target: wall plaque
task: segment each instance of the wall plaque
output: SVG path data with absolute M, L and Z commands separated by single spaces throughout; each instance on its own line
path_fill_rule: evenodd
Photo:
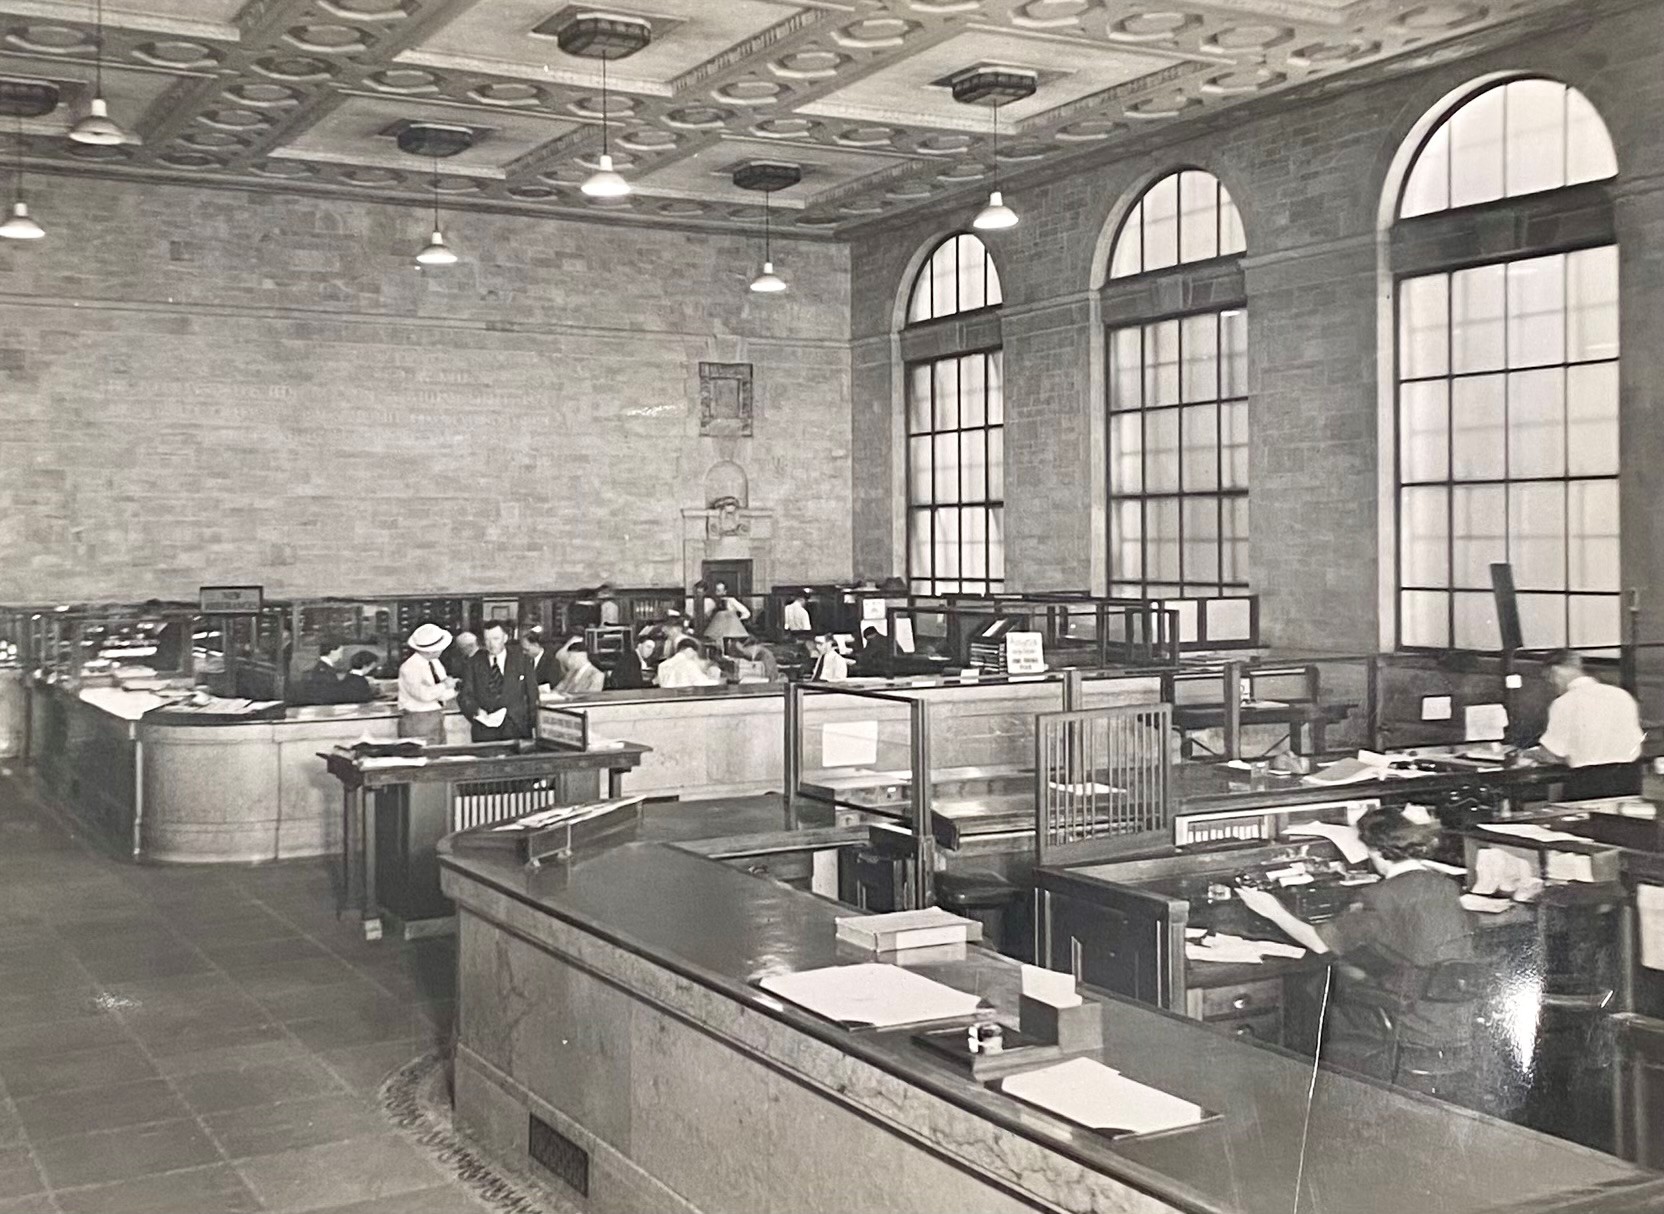
M 702 437 L 751 437 L 753 432 L 753 364 L 699 362 L 700 391 L 700 433 Z

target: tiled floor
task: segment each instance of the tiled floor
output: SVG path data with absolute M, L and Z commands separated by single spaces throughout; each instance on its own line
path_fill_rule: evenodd
M 0 772 L 0 1214 L 238 1214 L 245 1211 L 326 1211 L 341 1214 L 474 1214 L 485 1209 L 391 1128 L 372 1100 L 387 1073 L 447 1038 L 454 990 L 454 951 L 450 941 L 365 943 L 351 920 L 336 920 L 330 869 L 322 863 L 200 868 L 134 866 L 100 856 L 74 839 L 38 802 L 29 784 Z

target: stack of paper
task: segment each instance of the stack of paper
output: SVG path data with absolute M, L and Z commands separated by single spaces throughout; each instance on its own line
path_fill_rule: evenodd
M 882 952 L 950 944 L 961 944 L 982 938 L 982 924 L 932 906 L 928 909 L 862 916 L 842 917 L 836 920 L 836 938 L 861 948 Z
M 760 980 L 760 988 L 804 1009 L 851 1028 L 890 1028 L 972 1016 L 982 1007 L 980 999 L 898 966 L 880 963 L 864 963 L 776 975 Z
M 1368 849 L 1362 842 L 1356 826 L 1322 822 L 1303 822 L 1289 825 L 1284 832 L 1289 837 L 1315 837 L 1326 838 L 1334 844 L 1349 864 L 1361 863 L 1368 858 Z
M 1292 944 L 1240 937 L 1228 934 L 1209 934 L 1194 940 L 1187 938 L 1185 946 L 1187 960 L 1235 964 L 1259 964 L 1269 957 L 1295 959 L 1304 956 L 1306 951 L 1303 947 Z
M 1198 1124 L 1209 1116 L 1201 1106 L 1130 1079 L 1114 1069 L 1088 1058 L 1079 1058 L 1005 1078 L 999 1089 L 1011 1096 L 1093 1130 L 1132 1134 L 1154 1133 Z
M 1373 762 L 1361 757 L 1356 759 L 1342 759 L 1302 778 L 1304 783 L 1310 785 L 1341 785 L 1367 782 L 1385 778 L 1390 771 L 1385 762 Z

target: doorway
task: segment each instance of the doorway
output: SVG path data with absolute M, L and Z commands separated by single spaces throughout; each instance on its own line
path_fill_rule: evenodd
M 751 559 L 735 560 L 704 561 L 701 565 L 701 577 L 708 590 L 713 589 L 716 582 L 721 581 L 726 585 L 729 594 L 748 602 L 753 591 L 753 563 Z

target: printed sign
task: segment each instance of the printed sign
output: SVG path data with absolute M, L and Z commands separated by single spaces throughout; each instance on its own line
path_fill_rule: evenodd
M 1005 661 L 1007 674 L 1033 674 L 1044 673 L 1047 668 L 1044 657 L 1042 633 L 1036 632 L 1010 632 L 1005 639 Z
M 202 614 L 258 614 L 263 608 L 263 586 L 201 586 L 199 590 L 199 608 Z
M 547 743 L 556 749 L 582 751 L 588 749 L 588 718 L 586 713 L 556 708 L 540 707 L 538 713 L 537 736 L 540 741 Z

